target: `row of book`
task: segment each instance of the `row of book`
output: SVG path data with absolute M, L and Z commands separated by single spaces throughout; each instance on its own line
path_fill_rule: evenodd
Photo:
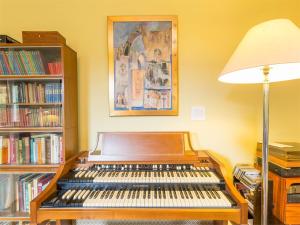
M 20 175 L 16 182 L 15 188 L 16 196 L 16 211 L 29 212 L 30 210 L 30 202 L 40 193 L 45 189 L 50 182 L 53 177 L 53 174 L 28 174 L 24 175 Z
M 50 74 L 57 74 L 57 75 L 62 73 L 62 66 L 61 62 L 50 62 L 52 63 L 48 63 L 48 69 Z
M 5 51 L 1 50 L 3 51 L 0 51 L 0 74 L 4 75 L 15 74 L 19 75 L 22 74 L 22 75 L 29 74 L 45 74 L 45 70 L 44 65 L 40 51 L 36 50 L 23 50 L 17 51 L 13 50 Z
M 245 199 L 247 201 L 248 205 L 248 209 L 251 214 L 254 215 L 254 207 L 256 199 L 256 195 L 255 191 L 251 190 L 246 186 L 243 183 L 239 182 L 235 182 L 235 186 L 236 188 Z
M 234 167 L 233 174 L 236 179 L 237 179 L 251 190 L 256 190 L 256 189 L 261 183 L 261 178 L 260 171 L 256 169 L 251 165 L 247 164 L 238 164 Z
M 62 136 L 57 134 L 43 134 L 27 136 L 20 137 L 20 136 L 15 134 L 11 134 L 8 136 L 0 136 L 0 164 L 57 164 L 63 162 L 63 151 Z
M 62 84 L 60 83 L 44 83 L 36 82 L 30 83 L 19 82 L 15 83 L 0 83 L 0 104 L 24 103 L 58 103 L 62 102 L 62 97 L 63 93 Z
M 24 106 L 13 105 L 8 107 L 4 106 L 5 107 L 0 107 L 0 127 L 60 127 L 62 124 L 62 111 L 60 106 L 56 107 L 46 107 L 44 108 L 40 107 L 36 108 L 32 108 Z

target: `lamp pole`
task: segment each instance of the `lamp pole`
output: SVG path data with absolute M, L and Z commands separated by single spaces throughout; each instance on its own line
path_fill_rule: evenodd
M 262 180 L 263 184 L 262 197 L 262 208 L 263 206 L 261 217 L 261 224 L 264 225 L 268 225 L 268 172 L 268 159 L 269 145 L 268 147 L 269 139 L 269 75 L 270 67 L 268 66 L 264 66 L 263 69 L 264 78 L 263 89 L 263 141 L 262 162 Z

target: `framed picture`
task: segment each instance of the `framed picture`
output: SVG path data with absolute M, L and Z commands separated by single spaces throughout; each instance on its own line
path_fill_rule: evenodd
M 111 116 L 131 116 L 164 115 L 178 115 L 178 86 L 177 63 L 177 16 L 116 16 L 114 17 L 108 17 L 108 43 L 109 65 L 109 79 L 110 113 Z

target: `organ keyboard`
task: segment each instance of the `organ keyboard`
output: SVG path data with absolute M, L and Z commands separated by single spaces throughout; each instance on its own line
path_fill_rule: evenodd
M 223 175 L 224 169 L 220 163 L 206 151 L 195 152 L 191 147 L 188 132 L 153 132 L 151 133 L 102 133 L 101 153 L 96 161 L 86 161 L 82 163 L 79 159 L 86 159 L 86 153 L 81 153 L 81 157 L 75 157 L 62 166 L 54 179 L 44 192 L 31 203 L 31 219 L 33 225 L 51 219 L 61 220 L 66 219 L 154 219 L 169 220 L 198 219 L 231 221 L 238 224 L 247 224 L 247 205 L 245 201 Z

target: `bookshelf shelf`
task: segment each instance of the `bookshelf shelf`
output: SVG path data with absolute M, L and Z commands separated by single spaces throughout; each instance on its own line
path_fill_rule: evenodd
M 0 75 L 0 80 L 22 80 L 20 81 L 27 80 L 59 80 L 63 79 L 63 76 L 61 75 Z
M 58 132 L 56 133 L 63 132 L 63 128 L 61 127 L 1 127 L 0 129 L 0 133 L 5 133 L 3 132 L 12 133 L 45 133 L 43 132 L 51 133 Z
M 29 202 L 42 191 L 65 162 L 78 153 L 77 90 L 77 54 L 68 45 L 57 43 L 20 43 L 16 44 L 0 44 L 0 165 L 0 221 L 30 221 Z M 30 195 L 27 190 L 35 190 Z
M 36 164 L 1 164 L 0 167 L 0 174 L 12 173 L 20 173 L 21 170 L 22 172 L 23 173 L 55 173 L 60 165 L 58 164 L 40 164 L 42 165 Z
M 29 212 L 12 212 L 0 211 L 0 221 L 28 221 L 30 220 L 30 216 Z
M 0 102 L 0 106 L 60 106 L 63 104 L 61 103 L 15 103 L 1 104 Z

